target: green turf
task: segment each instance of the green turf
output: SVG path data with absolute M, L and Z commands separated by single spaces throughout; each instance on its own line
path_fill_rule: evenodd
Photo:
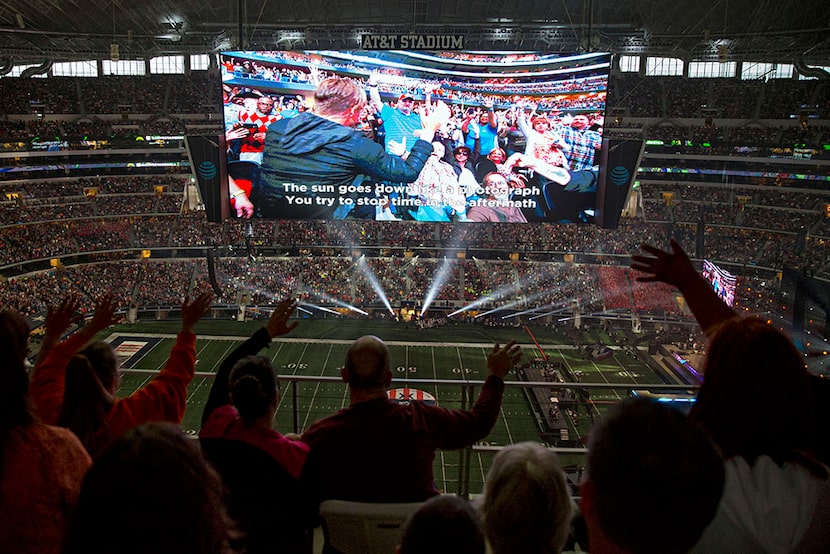
M 338 320 L 306 321 L 286 338 L 302 340 L 277 340 L 260 354 L 270 357 L 282 376 L 338 377 L 350 340 L 367 333 L 380 335 L 389 342 L 396 389 L 407 385 L 431 393 L 442 407 L 461 408 L 464 385 L 440 383 L 447 380 L 482 381 L 486 374 L 486 357 L 493 340 L 505 341 L 516 337 L 523 346 L 525 359 L 540 355 L 527 333 L 522 328 L 483 328 L 470 325 L 453 325 L 427 330 L 386 322 L 359 322 Z M 540 327 L 531 330 L 552 360 L 562 360 L 585 383 L 619 383 L 620 390 L 594 392 L 591 399 L 601 408 L 625 396 L 629 387 L 661 383 L 657 375 L 642 363 L 620 352 L 602 362 L 592 362 L 581 357 L 556 330 Z M 223 358 L 248 335 L 260 327 L 263 322 L 204 321 L 197 328 L 197 374 L 190 386 L 183 428 L 192 435 L 198 433 L 202 411 L 213 381 L 212 375 L 203 376 L 199 373 L 214 374 Z M 294 430 L 294 391 L 296 387 L 298 431 L 348 404 L 348 388 L 341 382 L 299 382 L 295 387 L 284 381 L 282 397 L 274 427 L 285 433 Z M 174 342 L 176 322 L 150 322 L 113 328 L 109 333 L 138 338 L 151 333 L 166 333 L 166 337 L 123 372 L 120 395 L 128 395 L 148 381 L 164 364 Z M 522 389 L 507 385 L 501 416 L 490 434 L 482 444 L 500 446 L 527 440 L 540 441 L 539 430 L 526 393 Z M 457 492 L 460 456 L 459 452 L 445 452 L 436 456 L 435 475 L 439 488 L 451 492 Z M 480 491 L 493 454 L 474 452 L 470 460 L 469 491 Z M 592 420 L 581 411 L 577 418 L 566 418 L 571 436 L 577 439 L 587 434 Z M 562 460 L 566 464 L 580 464 L 581 457 L 565 455 Z M 605 338 L 595 333 L 583 335 L 586 342 Z M 433 379 L 439 383 L 417 384 L 412 379 Z M 517 381 L 516 375 L 509 375 L 506 381 Z

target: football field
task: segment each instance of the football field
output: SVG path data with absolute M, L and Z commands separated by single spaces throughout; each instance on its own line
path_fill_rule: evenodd
M 399 336 L 412 336 L 412 341 L 388 340 L 394 376 L 393 388 L 426 398 L 433 397 L 438 405 L 449 408 L 469 407 L 476 398 L 480 384 L 486 376 L 486 357 L 494 342 L 472 342 L 469 332 L 453 333 L 451 328 L 439 333 L 421 333 L 410 329 Z M 348 389 L 339 379 L 339 371 L 352 338 L 319 338 L 330 332 L 307 332 L 305 337 L 279 336 L 261 355 L 268 356 L 280 373 L 282 392 L 275 427 L 283 433 L 295 431 L 301 433 L 314 422 L 348 405 Z M 613 356 L 600 362 L 587 359 L 572 345 L 540 342 L 538 347 L 530 340 L 528 330 L 513 330 L 513 335 L 528 337 L 522 341 L 523 361 L 541 357 L 543 352 L 551 361 L 560 362 L 582 383 L 619 384 L 619 389 L 592 390 L 591 396 L 592 409 L 599 410 L 627 395 L 630 389 L 663 383 L 655 372 L 643 363 L 620 350 L 615 350 Z M 119 327 L 106 337 L 122 358 L 122 380 L 119 395 L 128 395 L 151 379 L 164 365 L 175 340 L 174 333 L 144 332 L 140 325 Z M 181 426 L 190 434 L 198 433 L 203 407 L 221 361 L 248 336 L 204 334 L 198 329 L 196 377 L 190 385 L 186 414 Z M 527 387 L 519 386 L 518 374 L 510 374 L 508 378 L 501 414 L 495 427 L 481 445 L 500 446 L 523 441 L 540 441 L 540 422 Z M 435 476 L 438 488 L 447 492 L 458 492 L 461 452 L 438 452 L 435 464 Z M 493 453 L 473 450 L 469 467 L 469 491 L 479 492 Z M 572 439 L 578 440 L 587 434 L 592 419 L 586 410 L 562 414 Z M 581 456 L 562 455 L 564 465 L 579 465 Z M 229 323 L 224 326 L 231 332 L 257 328 Z M 382 328 L 390 335 L 388 324 Z M 365 335 L 365 328 L 355 331 Z

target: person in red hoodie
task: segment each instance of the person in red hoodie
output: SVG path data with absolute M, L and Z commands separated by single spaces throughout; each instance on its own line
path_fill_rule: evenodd
M 109 344 L 99 341 L 88 342 L 99 332 L 117 322 L 113 300 L 108 294 L 98 301 L 93 318 L 79 331 L 63 342 L 56 344 L 73 320 L 79 303 L 76 299 L 67 298 L 56 308 L 50 309 L 46 319 L 44 345 L 48 352 L 40 356 L 32 377 L 31 393 L 38 416 L 46 423 L 68 428 L 76 434 L 94 459 L 114 440 L 130 429 L 140 424 L 153 421 L 181 422 L 185 411 L 187 387 L 194 375 L 196 356 L 194 326 L 206 313 L 212 300 L 212 293 L 203 293 L 191 302 L 185 301 L 181 310 L 182 326 L 165 367 L 150 382 L 126 398 L 116 398 L 115 393 L 120 382 L 116 356 Z

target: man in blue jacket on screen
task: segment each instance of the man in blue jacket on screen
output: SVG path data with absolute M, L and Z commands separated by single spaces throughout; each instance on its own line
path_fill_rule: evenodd
M 282 219 L 333 219 L 336 213 L 375 219 L 376 210 L 388 209 L 388 200 L 376 194 L 376 183 L 409 183 L 415 181 L 431 153 L 434 133 L 449 117 L 449 108 L 441 102 L 426 120 L 421 136 L 413 145 L 406 159 L 386 152 L 384 148 L 354 128 L 361 120 L 366 102 L 366 93 L 351 79 L 334 77 L 321 81 L 314 93 L 314 112 L 304 112 L 293 118 L 280 120 L 270 126 L 267 133 L 260 182 L 252 193 L 252 199 L 258 217 Z

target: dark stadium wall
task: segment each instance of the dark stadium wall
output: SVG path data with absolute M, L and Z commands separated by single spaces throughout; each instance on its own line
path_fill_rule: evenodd
M 220 183 L 227 183 L 227 172 L 224 160 L 224 156 L 220 156 L 220 151 L 224 151 L 224 135 L 186 135 L 186 146 L 191 166 L 194 170 L 208 222 L 220 222 L 228 217 L 229 205 L 227 186 L 221 187 Z
M 618 226 L 621 214 L 636 176 L 644 148 L 643 140 L 619 139 L 604 139 L 600 155 L 599 171 L 597 189 L 597 210 L 595 218 L 596 223 L 603 228 L 612 229 Z

